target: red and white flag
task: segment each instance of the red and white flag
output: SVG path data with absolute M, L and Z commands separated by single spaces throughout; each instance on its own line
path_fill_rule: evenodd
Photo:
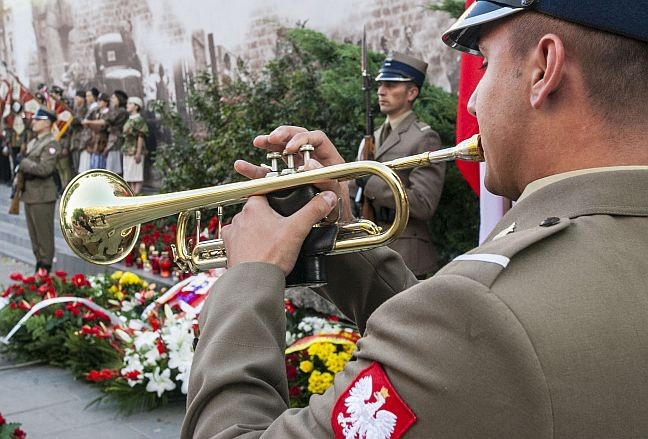
M 479 242 L 482 243 L 507 210 L 508 200 L 488 192 L 483 183 L 485 170 L 485 163 L 456 161 L 456 165 L 472 189 L 480 197 L 480 231 Z M 478 57 L 462 53 L 461 60 L 458 100 L 457 123 L 456 135 L 457 143 L 470 137 L 479 132 L 477 119 L 467 112 L 467 104 L 482 76 L 481 66 L 482 60 Z M 472 4 L 475 0 L 466 0 L 466 8 Z
M 65 103 L 50 96 L 47 97 L 47 107 L 57 115 L 57 122 L 53 124 L 52 131 L 57 141 L 64 135 L 72 122 L 73 118 L 72 112 Z

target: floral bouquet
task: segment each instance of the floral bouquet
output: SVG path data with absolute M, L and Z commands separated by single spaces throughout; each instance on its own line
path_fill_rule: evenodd
M 189 375 L 193 354 L 193 343 L 197 329 L 196 314 L 182 312 L 175 315 L 170 305 L 164 305 L 164 316 L 158 316 L 156 312 L 152 312 L 147 319 L 151 326 L 146 326 L 143 321 L 131 320 L 128 328 L 119 328 L 114 331 L 114 343 L 118 344 L 122 355 L 120 362 L 114 369 L 106 368 L 99 370 L 91 370 L 86 376 L 86 380 L 99 384 L 107 395 L 99 399 L 114 399 L 127 411 L 144 408 L 148 409 L 165 404 L 170 400 L 180 398 L 187 393 Z
M 29 276 L 13 273 L 10 277 L 15 283 L 7 288 L 0 296 L 0 334 L 5 334 L 3 350 L 19 360 L 44 360 L 50 364 L 69 367 L 78 375 L 89 369 L 104 364 L 114 364 L 120 357 L 118 347 L 112 341 L 112 330 L 133 317 L 158 295 L 153 288 L 133 274 L 119 272 L 87 279 L 83 274 L 76 274 L 69 278 L 66 272 L 58 271 L 54 276 L 44 275 Z
M 15 273 L 10 276 L 15 283 L 0 294 L 0 334 L 4 334 L 2 350 L 22 360 L 42 360 L 71 369 L 76 375 L 99 386 L 105 395 L 95 400 L 115 399 L 121 408 L 128 411 L 153 408 L 186 394 L 193 355 L 193 345 L 198 329 L 197 318 L 209 290 L 222 270 L 185 279 L 167 291 L 158 291 L 133 273 L 119 272 L 88 278 L 81 274 L 71 276 L 59 271 L 53 276 L 25 276 Z M 359 336 L 354 326 L 338 317 L 295 306 L 290 300 L 286 300 L 287 333 L 286 368 L 290 385 L 291 407 L 305 406 L 311 394 L 324 392 L 332 383 L 334 374 L 340 371 L 351 357 Z
M 333 383 L 334 375 L 342 370 L 351 357 L 356 348 L 356 343 L 360 336 L 353 324 L 343 321 L 338 316 L 302 315 L 313 311 L 296 308 L 288 299 L 285 303 L 288 321 L 286 360 L 286 370 L 289 388 L 290 407 L 305 407 L 311 395 L 324 393 Z
M 27 436 L 25 432 L 20 428 L 21 424 L 19 423 L 7 423 L 6 419 L 5 419 L 0 412 L 0 439 L 25 439 Z

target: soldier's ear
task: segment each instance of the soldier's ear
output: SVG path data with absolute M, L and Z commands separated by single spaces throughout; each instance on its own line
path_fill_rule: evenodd
M 538 43 L 530 55 L 531 79 L 530 103 L 533 109 L 538 109 L 542 107 L 551 94 L 555 93 L 563 84 L 563 79 L 565 71 L 565 50 L 562 40 L 557 36 L 553 34 L 546 34 Z
M 409 102 L 413 102 L 418 96 L 420 91 L 417 85 L 412 85 L 408 87 L 408 93 L 407 97 Z

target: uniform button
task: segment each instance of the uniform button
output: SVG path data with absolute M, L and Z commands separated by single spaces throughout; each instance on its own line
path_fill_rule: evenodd
M 548 217 L 540 223 L 540 226 L 545 227 L 549 227 L 558 224 L 560 221 L 561 220 L 557 217 Z

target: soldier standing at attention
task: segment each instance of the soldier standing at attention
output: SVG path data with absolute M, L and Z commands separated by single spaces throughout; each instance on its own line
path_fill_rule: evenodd
M 392 51 L 385 60 L 375 80 L 378 82 L 378 100 L 381 112 L 386 116 L 385 122 L 374 134 L 376 145 L 375 160 L 383 162 L 428 151 L 440 149 L 441 143 L 439 135 L 426 124 L 419 121 L 413 110 L 413 105 L 419 94 L 424 82 L 427 69 L 427 63 L 408 55 Z M 429 167 L 397 171 L 405 186 L 410 205 L 410 214 L 406 230 L 389 246 L 399 253 L 410 270 L 420 279 L 437 269 L 437 254 L 430 236 L 427 223 L 435 213 L 442 193 L 445 171 L 445 163 L 439 163 Z M 392 223 L 394 219 L 394 198 L 387 185 L 379 177 L 371 176 L 366 180 L 363 193 L 365 202 L 370 203 L 376 222 L 383 227 Z M 356 191 L 355 184 L 350 184 L 351 197 L 355 197 Z
M 24 203 L 26 220 L 36 262 L 36 271 L 50 272 L 55 252 L 54 229 L 54 214 L 57 195 L 57 190 L 53 175 L 56 168 L 57 157 L 60 151 L 59 145 L 51 131 L 52 125 L 57 119 L 56 114 L 44 108 L 39 108 L 32 119 L 31 128 L 36 137 L 28 143 L 24 157 L 19 161 L 19 170 L 23 175 L 24 186 L 21 199 Z

